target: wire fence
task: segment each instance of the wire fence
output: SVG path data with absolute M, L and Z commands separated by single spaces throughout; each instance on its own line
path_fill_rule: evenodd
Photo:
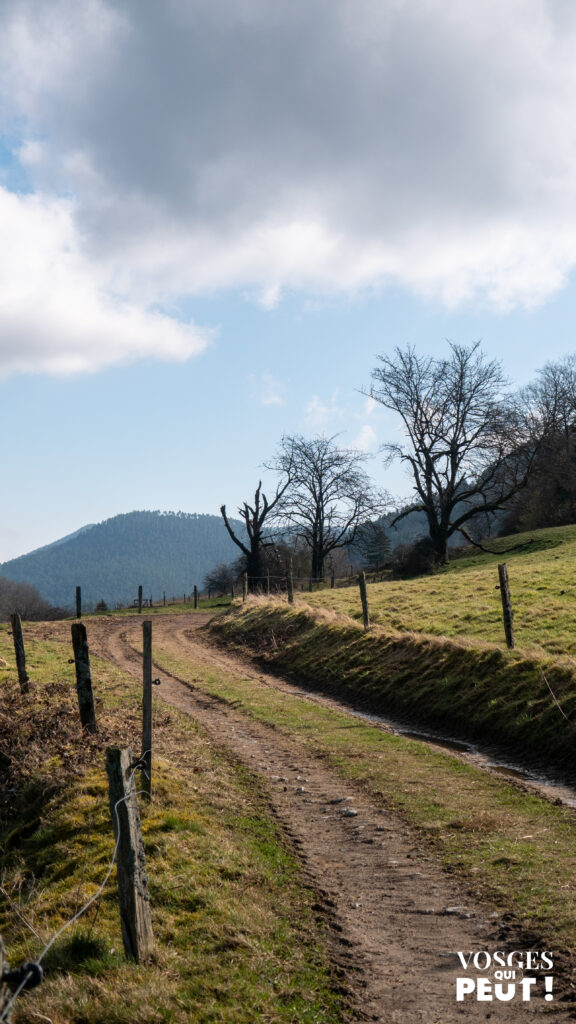
M 116 822 L 116 840 L 111 859 L 103 880 L 97 890 L 83 906 L 80 910 L 54 933 L 44 947 L 35 961 L 31 961 L 12 971 L 5 971 L 2 975 L 2 983 L 9 983 L 17 980 L 19 974 L 20 980 L 8 1001 L 1 1010 L 0 1017 L 0 1022 L 8 1022 L 10 1013 L 16 1000 L 23 990 L 34 987 L 41 982 L 43 975 L 41 964 L 43 959 L 54 944 L 67 929 L 78 921 L 86 912 L 101 896 L 112 873 L 117 857 L 122 835 L 120 820 L 118 809 L 123 802 L 131 798 L 134 794 L 138 795 L 143 791 L 134 791 L 132 785 L 135 771 L 142 768 L 142 759 L 150 752 L 145 752 L 139 760 L 133 764 L 123 796 L 115 802 L 113 810 Z

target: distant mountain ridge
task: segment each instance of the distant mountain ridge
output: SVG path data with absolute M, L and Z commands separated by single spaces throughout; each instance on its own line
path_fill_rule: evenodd
M 59 546 L 75 538 L 85 532 L 93 528 L 97 524 L 87 524 L 77 530 L 54 541 L 35 549 L 31 552 L 28 552 L 27 555 L 35 555 L 40 552 Z M 17 556 L 21 558 L 26 556 Z M 11 560 L 15 561 L 16 559 Z
M 134 511 L 113 517 L 101 523 L 84 527 L 50 544 L 0 565 L 0 576 L 32 584 L 46 600 L 58 606 L 72 608 L 75 600 L 75 587 L 81 585 L 84 606 L 94 605 L 102 599 L 111 607 L 131 602 L 137 596 L 138 586 L 143 585 L 144 595 L 160 601 L 165 590 L 167 597 L 191 593 L 195 584 L 201 589 L 204 576 L 219 563 L 235 560 L 239 553 L 227 532 L 220 516 L 178 512 Z M 236 521 L 233 526 L 239 535 L 243 535 L 243 525 Z

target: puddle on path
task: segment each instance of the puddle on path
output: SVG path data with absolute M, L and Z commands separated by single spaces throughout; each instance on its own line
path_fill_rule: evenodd
M 489 747 L 484 748 L 474 743 L 461 740 L 442 733 L 416 729 L 393 719 L 373 713 L 362 712 L 342 704 L 350 714 L 384 726 L 397 735 L 420 742 L 424 742 L 461 755 L 463 760 L 481 769 L 487 769 L 512 779 L 517 779 L 548 798 L 561 801 L 565 805 L 576 808 L 576 787 L 550 777 L 543 773 L 528 768 L 500 755 Z

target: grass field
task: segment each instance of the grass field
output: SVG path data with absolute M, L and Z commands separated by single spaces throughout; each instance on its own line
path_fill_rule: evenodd
M 63 1024 L 178 1024 L 218 1022 L 294 1022 L 337 1024 L 348 1018 L 326 951 L 324 925 L 312 907 L 315 896 L 301 881 L 299 865 L 272 819 L 259 780 L 213 745 L 194 721 L 158 704 L 155 710 L 156 760 L 153 803 L 142 814 L 157 955 L 151 963 L 126 963 L 123 953 L 114 872 L 103 895 L 77 923 L 60 936 L 45 956 L 46 979 L 40 987 L 16 1001 L 13 1024 L 49 1020 Z M 39 957 L 46 943 L 95 893 L 108 868 L 114 846 L 104 765 L 106 745 L 140 746 L 139 686 L 130 678 L 93 657 L 99 734 L 81 736 L 68 646 L 39 636 L 50 627 L 30 626 L 26 628 L 31 694 L 21 695 L 15 680 L 11 640 L 5 628 L 0 632 L 0 655 L 7 663 L 0 686 L 0 729 L 2 756 L 0 850 L 0 928 L 11 965 Z M 8 758 L 12 763 L 9 779 L 5 771 Z
M 576 655 L 576 525 L 532 532 L 491 542 L 489 546 L 502 551 L 494 556 L 481 553 L 458 559 L 433 576 L 368 585 L 368 593 L 371 621 L 389 630 L 403 632 L 412 631 L 450 637 L 468 637 L 505 647 L 497 567 L 497 562 L 506 561 L 509 570 L 517 648 L 528 654 Z M 358 587 L 337 590 L 324 590 L 296 597 L 315 607 L 326 607 L 361 620 L 361 609 Z M 513 546 L 519 549 L 505 552 Z
M 453 730 L 471 738 L 486 738 L 536 762 L 572 767 L 576 732 L 576 526 L 541 531 L 493 542 L 500 552 L 462 557 L 435 575 L 409 580 L 368 585 L 371 630 L 364 634 L 358 586 L 298 595 L 292 607 L 283 599 L 252 599 L 215 623 L 215 631 L 229 642 L 249 648 L 281 672 L 378 711 Z M 508 651 L 505 644 L 497 563 L 507 560 L 515 616 L 516 650 Z

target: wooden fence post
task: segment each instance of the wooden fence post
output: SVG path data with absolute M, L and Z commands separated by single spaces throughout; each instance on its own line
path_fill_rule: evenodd
M 139 585 L 138 590 L 138 613 L 141 614 L 142 612 L 143 590 L 143 589 L 142 585 Z
M 165 608 L 166 604 L 166 594 L 164 590 L 163 595 L 163 605 Z
M 244 572 L 243 575 L 243 602 L 245 602 L 247 598 L 248 590 L 248 577 L 246 572 Z
M 358 575 L 358 579 L 362 606 L 364 630 L 368 631 L 370 627 L 368 603 L 367 596 L 365 571 L 361 571 Z
M 141 786 L 144 796 L 147 800 L 151 799 L 152 735 L 152 621 L 144 621 L 142 625 L 143 633 L 143 707 L 142 730 L 142 759 L 143 765 L 141 779 Z
M 194 608 L 197 609 L 198 607 L 198 590 L 197 585 L 194 585 Z
M 82 616 L 82 604 L 81 587 L 76 585 L 76 618 L 80 619 Z
M 235 586 L 233 581 L 231 584 L 231 597 L 233 601 L 235 597 Z
M 506 563 L 498 564 L 498 568 L 501 596 L 503 612 L 504 627 L 507 645 L 509 649 L 514 649 L 513 611 L 511 601 L 508 572 Z
M 332 570 L 331 575 L 331 581 L 330 585 L 331 589 L 334 589 L 335 587 L 335 574 L 334 570 Z
M 29 679 L 26 668 L 25 649 L 20 616 L 18 613 L 12 613 L 10 616 L 18 675 L 20 687 L 20 692 L 24 694 L 29 692 Z
M 288 602 L 292 604 L 294 601 L 294 594 L 293 571 L 292 564 L 290 564 L 288 568 L 287 577 L 287 582 Z
M 92 686 L 88 644 L 85 624 L 76 621 L 71 626 L 75 665 L 77 691 L 80 715 L 82 726 L 90 732 L 97 732 Z
M 270 572 L 268 568 L 266 571 L 266 595 L 270 597 Z
M 122 937 L 127 958 L 139 962 L 152 956 L 154 946 L 144 848 L 141 832 L 140 819 L 133 777 L 131 748 L 108 748 L 106 756 L 106 767 L 109 783 L 109 799 L 114 831 L 118 843 L 117 870 Z
M 11 1019 L 11 1010 L 6 1017 L 4 1015 L 7 1011 L 11 996 L 11 993 L 7 985 L 2 982 L 1 980 L 5 970 L 8 970 L 8 965 L 5 959 L 4 952 L 4 947 L 1 935 L 0 938 L 0 1009 L 1 1019 L 5 1020 L 9 1023 Z

